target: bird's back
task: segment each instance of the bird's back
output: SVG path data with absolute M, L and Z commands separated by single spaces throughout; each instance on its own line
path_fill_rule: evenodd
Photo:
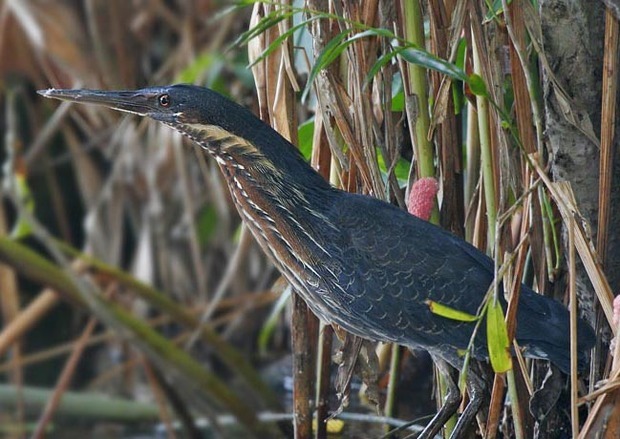
M 417 218 L 387 203 L 365 196 L 337 192 L 337 196 L 329 205 L 327 215 L 335 228 L 326 230 L 324 240 L 333 257 L 320 268 L 322 281 L 317 290 L 321 296 L 331 294 L 330 300 L 322 304 L 322 314 L 330 314 L 329 308 L 338 307 L 332 314 L 337 323 L 359 336 L 425 348 L 457 366 L 462 362 L 459 352 L 468 346 L 474 324 L 448 319 L 432 313 L 427 303 L 428 299 L 475 316 L 493 279 L 493 261 L 470 244 L 438 227 Z M 565 307 L 557 302 L 537 294 L 523 285 L 518 310 L 516 339 L 529 356 L 549 359 L 566 372 L 569 368 L 569 315 Z M 594 336 L 588 325 L 581 322 L 579 329 L 579 348 L 582 355 L 593 344 Z M 486 329 L 482 327 L 476 340 L 474 354 L 480 358 L 487 358 Z

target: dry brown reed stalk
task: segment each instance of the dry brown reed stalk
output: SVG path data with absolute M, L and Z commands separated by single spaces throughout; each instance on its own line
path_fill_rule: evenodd
M 605 264 L 607 249 L 608 230 L 612 184 L 613 165 L 612 160 L 615 149 L 615 119 L 617 103 L 618 59 L 618 40 L 619 28 L 618 19 L 614 17 L 611 11 L 607 10 L 605 16 L 606 23 L 605 42 L 605 51 L 603 65 L 603 86 L 601 110 L 601 149 L 599 167 L 600 178 L 599 191 L 599 202 L 597 236 L 597 250 L 603 264 Z
M 282 35 L 286 35 L 292 24 L 292 17 L 279 21 L 278 26 L 273 26 L 248 43 L 249 60 L 252 66 L 259 101 L 260 115 L 264 122 L 268 123 L 293 144 L 298 144 L 298 127 L 297 112 L 294 93 L 299 90 L 293 65 L 293 44 L 291 35 L 287 38 L 267 56 L 260 60 L 260 56 Z M 294 432 L 296 438 L 310 437 L 312 433 L 313 408 L 312 404 L 315 388 L 315 370 L 319 322 L 296 292 L 293 296 L 293 310 L 291 326 L 294 386 L 293 390 Z M 265 17 L 281 8 L 284 10 L 292 4 L 273 5 L 256 3 L 254 7 L 250 27 L 255 26 Z

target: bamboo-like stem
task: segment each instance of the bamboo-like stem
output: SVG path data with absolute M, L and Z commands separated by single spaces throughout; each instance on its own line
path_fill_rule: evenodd
M 479 180 L 480 170 L 480 145 L 478 133 L 478 118 L 476 108 L 472 103 L 467 102 L 467 121 L 466 146 L 466 178 L 464 190 L 464 200 L 466 208 L 466 218 L 465 237 L 468 242 L 472 242 L 474 237 L 474 218 L 475 207 L 473 204 L 476 192 L 476 187 Z
M 481 164 L 488 228 L 487 236 L 488 238 L 488 248 L 494 248 L 496 233 L 496 199 L 493 169 L 494 169 L 492 147 L 490 139 L 489 114 L 489 105 L 486 97 L 477 95 L 476 97 L 478 120 L 478 131 L 481 153 Z M 474 71 L 477 74 L 482 76 L 482 70 L 478 44 L 477 43 L 475 33 L 472 33 L 472 48 Z
M 396 403 L 396 390 L 398 385 L 400 374 L 400 368 L 401 351 L 400 346 L 396 344 L 392 344 L 391 348 L 391 352 L 389 372 L 390 374 L 388 383 L 387 394 L 384 410 L 384 416 L 389 417 L 393 417 Z M 390 432 L 391 426 L 386 424 L 385 429 L 386 433 Z
M 515 437 L 518 439 L 524 439 L 524 433 L 522 427 L 522 419 L 521 408 L 518 400 L 518 396 L 516 382 L 514 372 L 514 368 L 507 371 L 508 393 L 511 401 L 511 405 L 513 416 L 513 421 Z
M 64 393 L 58 408 L 58 414 L 66 418 L 78 419 L 82 422 L 96 420 L 103 420 L 130 423 L 137 422 L 141 423 L 158 421 L 158 410 L 156 406 L 149 403 L 137 402 L 121 398 L 89 392 L 75 392 L 69 391 Z M 28 406 L 36 410 L 41 410 L 52 396 L 53 391 L 46 389 L 34 387 L 26 387 L 19 389 L 12 385 L 0 384 L 0 405 L 6 410 L 14 407 L 19 397 L 23 397 Z
M 434 161 L 434 151 L 432 143 L 428 139 L 430 120 L 428 105 L 428 85 L 426 68 L 416 65 L 410 64 L 407 71 L 408 75 L 407 80 L 409 91 L 415 98 L 415 115 L 408 114 L 410 122 L 414 128 L 415 143 L 417 163 L 418 178 L 435 176 Z M 425 47 L 424 28 L 424 18 L 418 0 L 402 1 L 404 16 L 404 34 L 406 40 L 420 47 Z

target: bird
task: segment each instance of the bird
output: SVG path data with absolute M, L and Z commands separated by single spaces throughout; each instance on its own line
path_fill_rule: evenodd
M 307 163 L 297 148 L 246 108 L 210 89 L 192 85 L 178 84 L 123 91 L 51 89 L 38 91 L 44 97 L 76 102 L 102 105 L 119 111 L 145 116 L 173 128 L 200 146 L 217 161 L 241 217 L 261 247 L 281 273 L 320 319 L 367 340 L 388 342 L 426 350 L 442 365 L 460 368 L 476 323 L 448 318 L 431 311 L 428 303 L 435 303 L 476 316 L 494 277 L 494 263 L 491 258 L 466 241 L 391 204 L 370 196 L 346 192 L 332 186 Z M 521 285 L 516 322 L 515 338 L 526 357 L 549 360 L 565 373 L 570 373 L 569 312 L 561 303 L 536 293 L 525 285 Z M 579 365 L 586 364 L 588 351 L 594 344 L 595 336 L 590 326 L 580 318 L 577 332 Z M 485 331 L 476 331 L 471 356 L 485 362 L 489 357 Z M 424 431 L 426 437 L 432 437 L 438 431 L 437 424 L 448 419 L 441 409 Z

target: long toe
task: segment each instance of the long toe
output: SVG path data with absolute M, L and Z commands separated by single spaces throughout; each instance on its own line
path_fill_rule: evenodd
M 461 401 L 461 395 L 459 389 L 450 372 L 450 367 L 447 362 L 435 356 L 433 356 L 438 369 L 440 373 L 444 378 L 448 391 L 443 405 L 437 413 L 431 420 L 422 432 L 418 435 L 418 439 L 430 439 L 435 437 L 446 423 L 457 411 Z

